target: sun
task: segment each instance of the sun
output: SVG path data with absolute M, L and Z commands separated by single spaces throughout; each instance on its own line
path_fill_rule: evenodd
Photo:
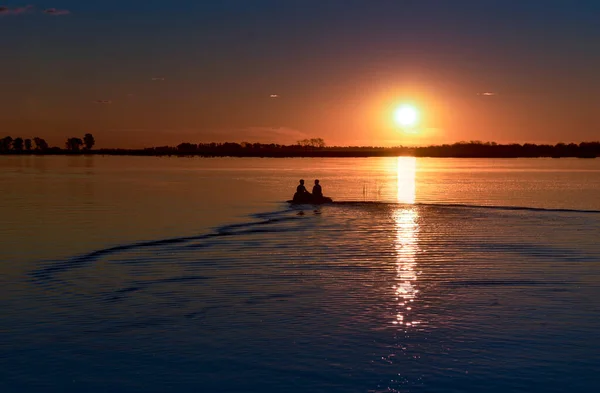
M 410 127 L 414 126 L 418 123 L 419 117 L 418 111 L 413 106 L 403 105 L 396 109 L 394 113 L 394 119 L 398 125 L 405 127 Z

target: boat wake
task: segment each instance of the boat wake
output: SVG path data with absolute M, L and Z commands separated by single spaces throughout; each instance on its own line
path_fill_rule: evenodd
M 537 213 L 600 214 L 599 210 L 589 210 L 511 206 L 496 206 L 455 204 L 421 203 L 409 204 L 368 201 L 338 201 L 323 205 L 292 205 L 284 209 L 250 215 L 254 221 L 227 225 L 216 228 L 212 232 L 190 236 L 152 240 L 112 246 L 62 260 L 47 262 L 40 268 L 31 272 L 30 275 L 37 284 L 52 281 L 58 275 L 67 271 L 84 267 L 99 260 L 123 253 L 137 252 L 141 250 L 164 249 L 174 246 L 181 250 L 207 248 L 222 244 L 219 239 L 259 234 L 281 234 L 287 232 L 301 231 L 312 225 L 305 220 L 310 220 L 328 209 L 362 209 L 372 207 L 387 209 L 407 208 L 423 210 L 442 209 L 448 212 L 455 209 L 471 210 L 512 211 L 524 211 Z M 305 214 L 306 210 L 315 214 Z M 497 250 L 497 245 L 490 248 Z M 287 225 L 291 223 L 298 225 Z
M 547 208 L 535 207 L 513 206 L 483 205 L 457 204 L 433 203 L 417 203 L 411 204 L 390 202 L 368 201 L 334 201 L 328 205 L 357 206 L 357 207 L 364 206 L 376 205 L 385 206 L 399 206 L 408 207 L 412 206 L 421 207 L 456 208 L 473 209 L 507 210 L 512 211 L 550 212 L 581 213 L 600 214 L 600 210 L 569 209 L 563 208 Z

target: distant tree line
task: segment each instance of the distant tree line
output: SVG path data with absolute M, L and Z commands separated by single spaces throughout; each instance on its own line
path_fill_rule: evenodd
M 25 139 L 18 137 L 13 139 L 10 135 L 1 139 L 0 140 L 0 152 L 7 152 L 11 151 L 18 152 L 31 152 L 33 147 L 32 142 L 32 139 Z M 36 150 L 44 150 L 48 148 L 47 143 L 43 139 L 35 137 L 33 140 Z
M 562 143 L 558 143 L 554 145 L 544 144 L 533 144 L 529 143 L 521 144 L 499 144 L 492 142 L 471 141 L 469 142 L 460 142 L 456 143 L 423 147 L 418 147 L 414 149 L 414 155 L 418 157 L 438 157 L 493 158 L 546 157 L 559 158 L 563 157 L 594 158 L 600 156 L 600 142 L 582 142 L 578 144 L 572 143 L 568 144 Z
M 240 143 L 229 142 L 223 143 L 182 143 L 175 147 L 166 146 L 143 149 L 141 153 L 149 155 L 181 155 L 255 157 L 358 157 L 391 156 L 442 157 L 487 158 L 549 157 L 565 157 L 594 158 L 600 156 L 600 142 L 584 142 L 577 144 L 572 144 L 559 143 L 555 145 L 519 144 L 498 144 L 494 142 L 488 142 L 474 141 L 422 147 L 379 147 L 369 146 L 327 147 L 322 138 L 299 141 L 294 145 L 288 145 L 253 143 L 244 142 Z
M 65 143 L 65 150 L 55 147 L 49 147 L 48 143 L 43 139 L 38 137 L 31 139 L 25 139 L 18 137 L 13 139 L 11 136 L 7 136 L 1 139 L 0 140 L 0 154 L 6 154 L 15 153 L 19 154 L 26 153 L 60 153 L 65 151 L 74 152 L 79 152 L 81 151 L 90 152 L 95 144 L 95 139 L 92 134 L 88 133 L 82 138 L 72 137 L 67 139 Z M 32 140 L 35 145 L 33 147 Z
M 492 142 L 475 141 L 420 147 L 406 147 L 346 146 L 327 146 L 322 138 L 307 139 L 299 141 L 295 144 L 289 145 L 242 142 L 208 143 L 195 143 L 185 142 L 175 146 L 162 146 L 139 149 L 92 149 L 95 144 L 95 138 L 90 134 L 86 134 L 83 139 L 74 137 L 68 138 L 64 150 L 57 147 L 49 148 L 47 143 L 41 138 L 33 138 L 36 147 L 32 148 L 32 141 L 28 139 L 6 137 L 0 140 L 0 153 L 35 154 L 96 154 L 119 155 L 162 156 L 245 157 L 383 157 L 404 156 L 427 157 L 486 158 L 551 157 L 557 158 L 564 157 L 593 158 L 600 156 L 600 142 L 562 143 L 553 145 L 545 144 L 499 144 Z

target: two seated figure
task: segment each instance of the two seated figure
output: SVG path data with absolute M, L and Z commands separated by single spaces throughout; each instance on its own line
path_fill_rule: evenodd
M 297 186 L 297 190 L 294 196 L 292 202 L 295 203 L 320 203 L 331 202 L 331 199 L 323 196 L 322 189 L 319 183 L 319 180 L 315 180 L 313 188 L 312 193 L 308 192 L 308 191 L 304 185 L 304 180 L 302 179 L 298 182 L 301 183 Z

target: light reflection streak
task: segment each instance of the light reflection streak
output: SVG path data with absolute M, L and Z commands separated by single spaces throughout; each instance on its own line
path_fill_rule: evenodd
M 414 204 L 416 199 L 416 157 L 397 157 L 397 200 L 399 203 Z
M 394 287 L 394 296 L 397 303 L 397 311 L 393 324 L 409 327 L 416 325 L 421 322 L 410 317 L 414 306 L 414 301 L 418 294 L 417 283 L 418 277 L 416 257 L 418 250 L 418 234 L 419 230 L 418 217 L 418 212 L 415 206 L 399 206 L 393 213 L 396 235 L 395 243 L 396 257 L 396 283 Z M 399 157 L 397 166 L 398 202 L 408 204 L 414 204 L 416 197 L 416 159 L 412 157 Z

